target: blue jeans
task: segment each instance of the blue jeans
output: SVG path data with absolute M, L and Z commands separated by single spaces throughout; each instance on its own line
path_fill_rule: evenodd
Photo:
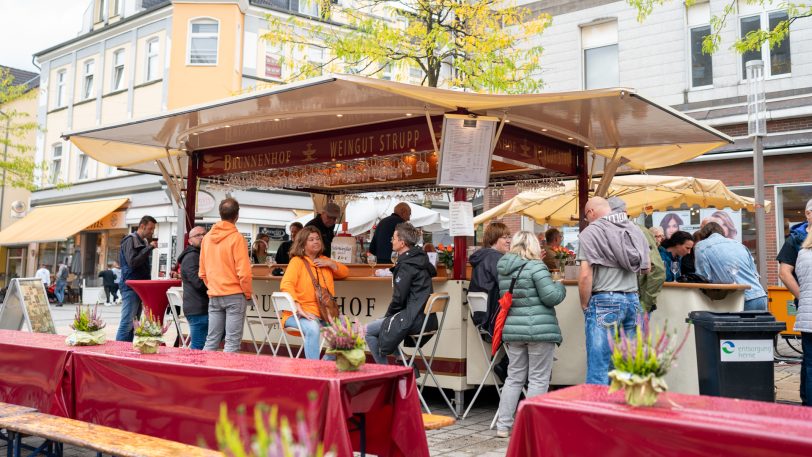
M 320 347 L 320 335 L 321 323 L 317 320 L 311 320 L 300 317 L 298 320 L 301 327 L 301 331 L 303 334 L 305 359 L 318 360 L 320 357 L 321 348 Z M 292 315 L 285 321 L 285 328 L 297 329 L 296 320 Z
M 768 311 L 768 298 L 769 297 L 765 296 L 760 297 L 744 301 L 744 311 Z
M 67 280 L 57 280 L 55 286 L 54 293 L 56 297 L 59 304 L 63 304 L 64 300 L 65 289 L 67 284 Z
M 121 341 L 132 342 L 134 335 L 133 321 L 140 318 L 142 307 L 142 302 L 140 298 L 134 290 L 129 287 L 121 291 L 122 297 L 122 306 L 120 324 L 116 336 L 116 341 Z
M 202 350 L 205 344 L 208 333 L 209 318 L 208 314 L 204 314 L 200 315 L 187 315 L 186 317 L 189 324 L 190 332 L 190 349 Z
M 380 351 L 378 340 L 384 319 L 377 319 L 368 324 L 366 328 L 366 334 L 365 339 L 375 363 L 384 365 L 388 364 L 387 356 L 381 354 Z
M 611 352 L 608 339 L 613 333 L 616 326 L 621 326 L 628 337 L 635 336 L 638 316 L 640 312 L 639 298 L 637 292 L 623 293 L 608 292 L 592 296 L 585 314 L 585 322 L 587 365 L 586 384 L 592 384 L 605 385 L 609 383 L 608 373 L 613 367 L 611 361 Z
M 812 333 L 801 332 L 803 356 L 800 375 L 800 395 L 803 406 L 812 406 Z

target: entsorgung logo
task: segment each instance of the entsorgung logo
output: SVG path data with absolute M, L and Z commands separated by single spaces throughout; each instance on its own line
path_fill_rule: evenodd
M 735 348 L 735 344 L 731 341 L 723 341 L 721 345 L 721 350 L 726 354 L 731 354 L 734 352 Z

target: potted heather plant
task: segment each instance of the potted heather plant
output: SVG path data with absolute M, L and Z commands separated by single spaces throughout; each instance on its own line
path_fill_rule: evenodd
M 169 327 L 169 322 L 162 326 L 160 322 L 147 310 L 142 316 L 140 320 L 134 320 L 134 336 L 133 345 L 136 350 L 143 354 L 154 354 L 158 352 L 158 348 L 162 343 L 162 337 Z
M 680 342 L 675 341 L 676 332 L 670 333 L 667 328 L 667 322 L 664 328 L 652 331 L 647 314 L 643 313 L 642 323 L 638 324 L 636 334 L 629 338 L 622 329 L 615 328 L 614 336 L 608 336 L 612 353 L 611 358 L 615 369 L 609 373 L 610 382 L 609 393 L 624 389 L 626 403 L 632 406 L 651 406 L 656 403 L 658 395 L 668 389 L 664 376 L 675 363 L 676 358 L 686 341 L 691 327 L 686 327 L 686 331 Z
M 348 317 L 342 315 L 333 320 L 335 321 L 322 328 L 322 332 L 324 337 L 327 349 L 326 353 L 335 355 L 337 368 L 341 371 L 357 371 L 365 362 L 366 357 L 365 352 L 365 331 L 363 326 L 357 322 L 351 322 Z
M 219 450 L 227 457 L 333 457 L 335 452 L 324 452 L 324 446 L 317 438 L 316 416 L 317 406 L 315 393 L 310 392 L 309 410 L 307 420 L 301 410 L 297 415 L 295 433 L 287 417 L 279 418 L 278 407 L 259 404 L 254 408 L 254 426 L 257 434 L 246 437 L 248 426 L 244 406 L 238 409 L 237 424 L 232 423 L 229 419 L 226 404 L 221 404 L 220 415 L 216 428 L 216 434 Z
M 106 338 L 104 330 L 106 323 L 102 320 L 96 304 L 91 311 L 90 306 L 85 307 L 80 305 L 76 309 L 74 320 L 69 326 L 74 330 L 67 338 L 65 343 L 71 346 L 83 346 L 100 345 L 106 343 Z

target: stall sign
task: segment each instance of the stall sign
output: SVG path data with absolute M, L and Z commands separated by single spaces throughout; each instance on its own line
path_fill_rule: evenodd
M 11 280 L 5 299 L 0 308 L 0 329 L 13 330 L 21 330 L 25 327 L 29 332 L 57 334 L 51 313 L 46 291 L 40 278 L 15 278 Z

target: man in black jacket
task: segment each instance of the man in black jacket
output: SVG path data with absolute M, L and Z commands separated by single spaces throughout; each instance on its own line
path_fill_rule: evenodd
M 290 257 L 289 252 L 295 239 L 297 234 L 303 227 L 301 223 L 297 222 L 293 222 L 290 226 L 290 236 L 289 240 L 283 242 L 279 247 L 275 255 L 275 263 L 280 264 L 288 264 L 290 261 Z
M 152 239 L 157 222 L 153 217 L 147 215 L 142 218 L 136 231 L 124 237 L 121 241 L 119 259 L 122 273 L 121 284 L 122 306 L 120 324 L 116 336 L 116 341 L 123 341 L 132 342 L 134 337 L 133 320 L 140 318 L 142 303 L 140 298 L 134 290 L 127 286 L 126 281 L 131 280 L 151 280 L 151 253 L 157 246 L 157 240 Z
M 400 223 L 395 229 L 392 239 L 393 250 L 399 253 L 398 263 L 392 268 L 393 278 L 393 297 L 384 318 L 369 323 L 366 330 L 366 341 L 377 364 L 388 364 L 386 355 L 395 353 L 399 344 L 409 335 L 419 334 L 424 318 L 424 307 L 433 290 L 431 278 L 436 276 L 436 270 L 421 247 L 416 246 L 419 235 L 419 231 L 409 223 Z M 432 314 L 427 322 L 426 331 L 437 330 L 437 317 Z
M 378 263 L 389 263 L 393 250 L 392 239 L 396 226 L 401 223 L 410 221 L 411 209 L 407 202 L 401 202 L 395 206 L 392 214 L 382 219 L 378 224 L 369 246 L 369 252 L 376 256 Z
M 196 226 L 189 231 L 189 244 L 178 258 L 178 262 L 181 266 L 181 277 L 183 285 L 183 310 L 190 327 L 190 348 L 202 350 L 205 344 L 208 332 L 208 310 L 209 298 L 207 294 L 207 287 L 198 275 L 200 254 L 200 247 L 203 237 L 206 233 L 205 227 Z
M 331 253 L 331 246 L 335 233 L 336 223 L 340 215 L 340 206 L 333 202 L 325 204 L 324 210 L 317 214 L 316 214 L 315 218 L 308 222 L 305 226 L 314 226 L 319 230 L 322 236 L 323 248 L 324 248 L 323 255 L 330 257 Z
M 110 298 L 112 294 L 113 302 L 117 301 L 118 283 L 117 284 L 118 279 L 113 270 L 113 263 L 108 261 L 107 269 L 99 273 L 98 277 L 102 277 L 102 284 L 104 288 L 106 299 L 105 306 L 111 305 Z

